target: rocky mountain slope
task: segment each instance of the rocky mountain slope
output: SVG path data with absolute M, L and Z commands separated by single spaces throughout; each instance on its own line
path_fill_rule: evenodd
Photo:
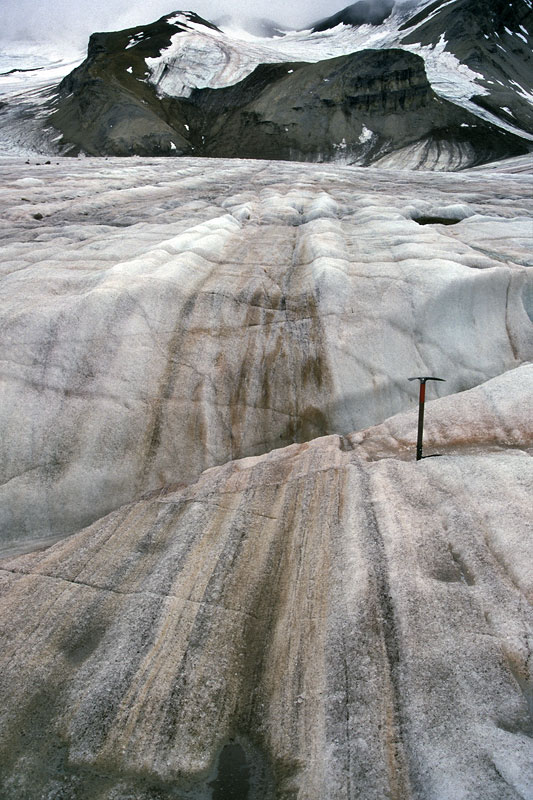
M 374 0 L 374 2 L 368 2 L 368 0 L 361 0 L 350 5 L 329 17 L 315 23 L 312 29 L 316 32 L 328 30 L 336 27 L 339 25 L 348 25 L 356 27 L 362 25 L 380 25 L 391 16 L 395 5 L 394 0 Z
M 517 0 L 512 11 L 503 13 L 500 0 L 491 0 L 481 13 L 476 0 L 454 0 L 447 2 L 399 5 L 358 2 L 306 31 L 261 38 L 221 29 L 190 12 L 174 12 L 151 24 L 114 33 L 92 35 L 86 60 L 57 86 L 41 93 L 41 126 L 59 132 L 46 147 L 73 154 L 80 150 L 92 155 L 181 155 L 266 158 L 360 164 L 384 163 L 423 168 L 458 169 L 529 152 L 533 138 L 531 111 L 533 72 L 531 65 L 532 11 L 526 0 Z M 28 109 L 19 95 L 15 100 L 8 97 L 3 112 L 3 126 L 18 125 Z
M 501 120 L 530 133 L 533 129 L 533 13 L 531 3 L 526 0 L 493 0 L 489 3 L 478 0 L 457 0 L 453 3 L 445 2 L 432 3 L 400 28 L 405 34 L 402 40 L 406 45 L 419 44 L 425 47 L 432 46 L 443 34 L 446 41 L 446 52 L 452 53 L 458 60 L 478 74 L 479 92 L 471 97 L 472 102 Z
M 533 353 L 531 258 L 532 178 L 526 173 L 419 174 L 259 161 L 184 159 L 168 167 L 168 161 L 63 160 L 59 163 L 35 165 L 6 160 L 2 164 L 2 220 L 0 462 L 0 528 L 5 549 L 69 534 L 147 491 L 175 482 L 188 483 L 209 467 L 329 433 L 347 434 L 377 423 L 417 403 L 416 388 L 406 380 L 416 374 L 436 374 L 447 379 L 434 391 L 448 394 L 467 389 L 530 360 Z
M 279 158 L 295 161 L 342 161 L 371 164 L 416 144 L 423 147 L 426 156 L 420 155 L 418 166 L 464 166 L 494 160 L 508 153 L 524 151 L 523 144 L 513 134 L 496 130 L 491 124 L 480 121 L 472 114 L 438 97 L 429 86 L 421 57 L 401 50 L 386 49 L 365 51 L 309 65 L 296 64 L 258 67 L 251 76 L 235 86 L 225 89 L 195 90 L 189 101 L 198 115 L 190 115 L 191 129 L 197 131 L 194 147 L 209 156 Z
M 78 800 L 198 800 L 202 798 L 372 800 L 514 800 L 533 797 L 533 613 L 533 541 L 529 530 L 533 487 L 531 415 L 523 414 L 533 391 L 533 368 L 529 364 L 471 391 L 428 403 L 429 438 L 443 456 L 418 462 L 405 461 L 401 441 L 412 449 L 416 435 L 416 411 L 356 436 L 331 436 L 212 469 L 187 488 L 169 487 L 133 503 L 47 551 L 0 562 L 3 645 L 0 657 L 0 778 L 4 800 L 68 797 Z

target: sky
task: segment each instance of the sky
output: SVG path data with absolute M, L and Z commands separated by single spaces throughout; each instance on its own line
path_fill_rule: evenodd
M 330 15 L 349 5 L 349 0 L 294 0 L 290 3 L 285 0 L 247 0 L 188 0 L 180 5 L 180 0 L 145 0 L 136 4 L 128 0 L 51 0 L 2 0 L 2 24 L 0 28 L 0 41 L 24 41 L 30 39 L 69 43 L 75 48 L 84 47 L 91 33 L 97 31 L 116 30 L 153 21 L 163 15 L 178 10 L 192 10 L 210 21 L 227 14 L 237 18 L 242 15 L 265 17 L 299 28 Z

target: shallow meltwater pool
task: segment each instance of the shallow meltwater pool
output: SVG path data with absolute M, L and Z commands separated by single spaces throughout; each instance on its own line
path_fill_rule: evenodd
M 250 800 L 250 768 L 244 750 L 238 743 L 230 743 L 223 748 L 219 757 L 217 776 L 210 785 L 213 790 L 212 800 Z

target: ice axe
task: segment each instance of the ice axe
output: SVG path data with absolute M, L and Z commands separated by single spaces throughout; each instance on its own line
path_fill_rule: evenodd
M 428 380 L 445 382 L 445 380 L 437 377 L 425 376 L 427 377 L 418 376 L 407 379 L 410 381 L 420 380 L 419 405 L 418 430 L 416 460 L 421 460 L 423 457 L 422 453 L 423 447 L 423 434 L 424 416 L 425 394 L 425 385 Z

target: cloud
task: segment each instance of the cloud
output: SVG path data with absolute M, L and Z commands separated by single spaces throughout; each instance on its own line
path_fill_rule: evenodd
M 331 1 L 293 2 L 290 7 L 284 0 L 271 0 L 267 3 L 251 0 L 247 2 L 234 2 L 230 0 L 191 0 L 180 6 L 179 0 L 176 5 L 170 0 L 149 0 L 140 5 L 120 0 L 96 0 L 90 3 L 67 0 L 42 0 L 38 4 L 33 0 L 4 0 L 3 20 L 0 38 L 10 40 L 43 39 L 51 41 L 70 40 L 72 44 L 83 45 L 92 31 L 115 30 L 152 21 L 165 14 L 178 10 L 192 10 L 210 20 L 227 13 L 233 17 L 254 16 L 268 17 L 292 25 L 299 25 L 339 9 Z
M 153 21 L 163 15 L 178 10 L 192 10 L 210 21 L 224 15 L 230 15 L 234 18 L 255 16 L 268 18 L 289 26 L 300 27 L 338 12 L 346 3 L 329 0 L 294 0 L 290 4 L 283 0 L 241 0 L 186 0 L 185 5 L 174 5 L 172 0 L 148 0 L 141 4 L 132 4 L 130 0 L 95 0 L 91 3 L 72 0 L 41 0 L 38 4 L 33 0 L 4 0 L 3 21 L 0 36 L 2 40 L 22 40 L 33 39 L 69 43 L 75 47 L 84 47 L 90 34 L 95 31 L 116 30 Z M 366 0 L 371 4 L 379 0 Z

